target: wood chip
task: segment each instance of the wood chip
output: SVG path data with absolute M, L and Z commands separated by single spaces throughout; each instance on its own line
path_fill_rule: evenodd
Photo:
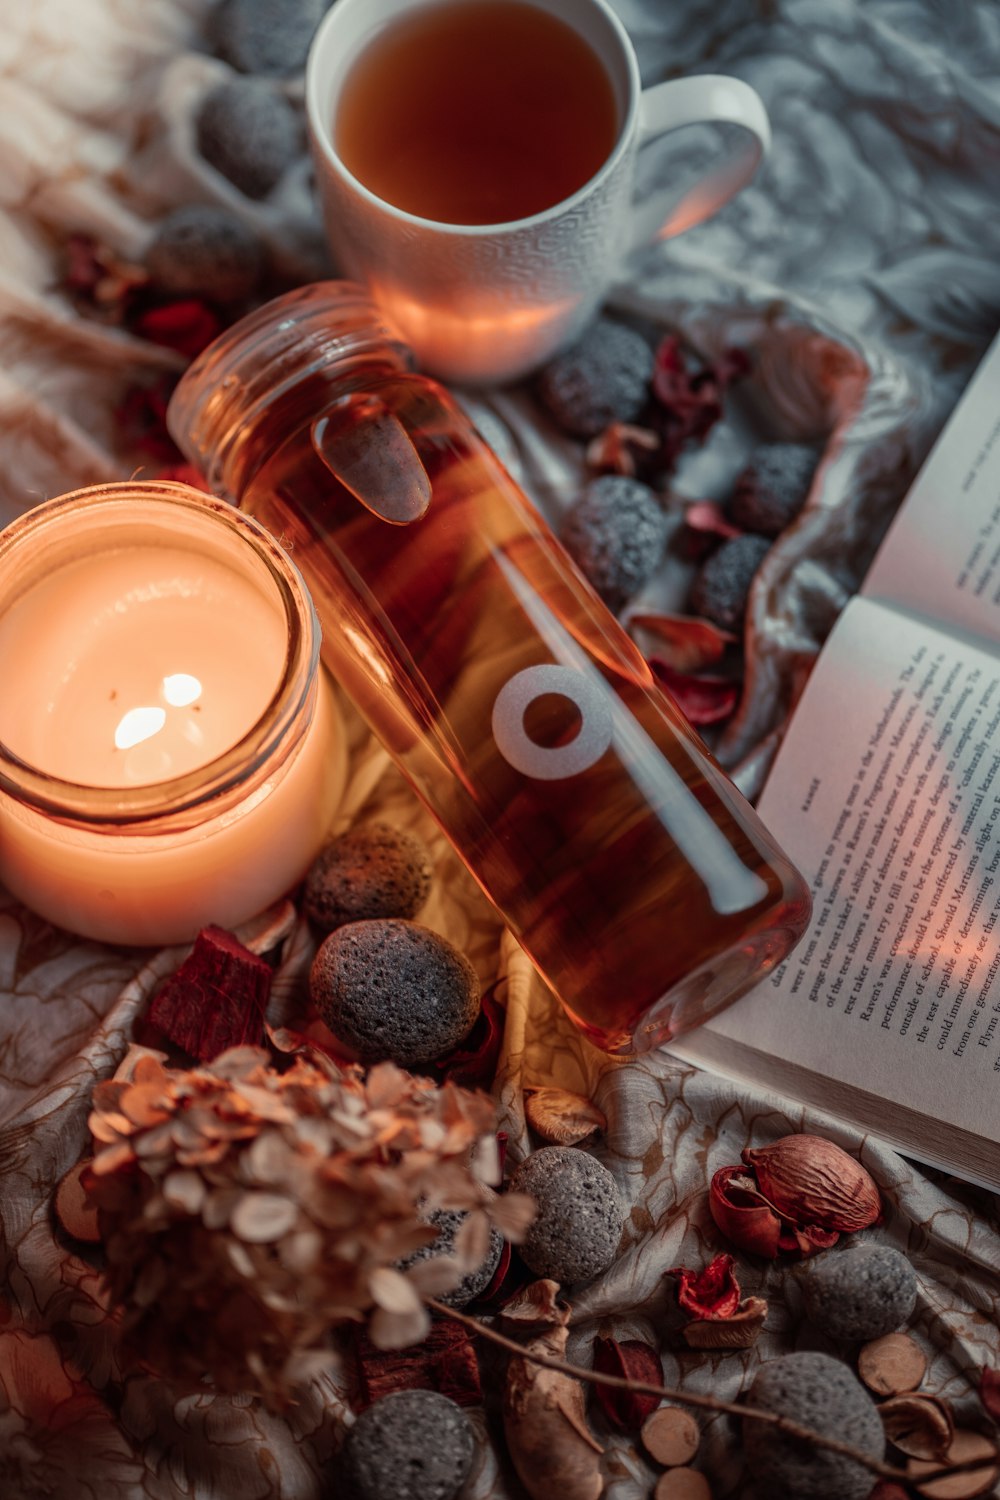
M 918 1483 L 921 1476 L 939 1465 L 935 1462 L 913 1459 L 907 1463 L 907 1471 L 918 1494 L 928 1500 L 968 1500 L 989 1493 L 1000 1476 L 997 1446 L 981 1433 L 960 1428 L 955 1433 L 945 1458 L 946 1462 L 956 1464 L 983 1457 L 986 1466 L 965 1473 L 929 1481 L 925 1484 Z
M 858 1374 L 866 1386 L 877 1396 L 891 1396 L 917 1390 L 926 1373 L 927 1358 L 920 1346 L 908 1334 L 895 1332 L 866 1343 L 858 1354 Z
M 524 1110 L 529 1125 L 545 1142 L 563 1145 L 576 1145 L 608 1127 L 606 1117 L 588 1098 L 553 1087 L 546 1087 L 528 1092 Z
M 54 1200 L 55 1213 L 63 1229 L 76 1240 L 85 1243 L 100 1243 L 101 1237 L 98 1226 L 98 1215 L 96 1206 L 88 1203 L 85 1185 L 83 1178 L 91 1166 L 91 1158 L 87 1158 L 76 1165 L 62 1178 L 56 1189 Z
M 643 1445 L 654 1460 L 668 1468 L 678 1467 L 687 1464 L 697 1451 L 700 1439 L 700 1432 L 697 1422 L 689 1412 L 677 1406 L 662 1406 L 652 1413 L 643 1424 L 641 1434 Z
M 917 1393 L 905 1393 L 886 1400 L 880 1405 L 879 1410 L 887 1438 L 903 1453 L 909 1457 L 941 1462 L 948 1450 L 954 1436 L 954 1422 L 950 1407 L 936 1396 Z
M 654 1492 L 653 1500 L 711 1500 L 711 1492 L 708 1482 L 702 1473 L 687 1467 L 675 1467 L 662 1474 L 657 1482 Z

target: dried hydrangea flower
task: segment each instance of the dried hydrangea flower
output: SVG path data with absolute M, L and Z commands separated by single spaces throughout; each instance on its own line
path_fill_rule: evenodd
M 187 1070 L 167 1069 L 158 1054 L 134 1047 L 114 1079 L 96 1086 L 90 1123 L 95 1143 L 92 1196 L 98 1204 L 111 1298 L 123 1308 L 122 1338 L 144 1363 L 172 1378 L 199 1381 L 207 1371 L 221 1390 L 258 1390 L 275 1406 L 287 1400 L 325 1346 L 332 1325 L 367 1319 L 372 1342 L 387 1347 L 418 1341 L 430 1328 L 423 1299 L 451 1289 L 472 1266 L 464 1250 L 478 1238 L 471 1230 L 457 1239 L 450 1255 L 420 1262 L 404 1273 L 393 1264 L 435 1236 L 425 1220 L 428 1206 L 466 1211 L 466 1224 L 519 1238 L 528 1204 L 513 1195 L 497 1197 L 487 1184 L 498 1179 L 494 1106 L 487 1096 L 413 1077 L 388 1062 L 370 1069 L 341 1068 L 318 1054 L 277 1072 L 263 1051 L 244 1047 L 228 1050 L 209 1065 Z

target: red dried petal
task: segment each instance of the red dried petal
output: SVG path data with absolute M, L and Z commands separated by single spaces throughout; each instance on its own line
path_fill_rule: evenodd
M 176 382 L 173 377 L 164 377 L 152 385 L 131 387 L 113 412 L 124 447 L 144 451 L 160 465 L 172 465 L 181 461 L 183 457 L 166 429 L 166 410 Z
M 97 256 L 97 242 L 89 236 L 78 234 L 69 235 L 65 245 L 66 265 L 63 281 L 69 291 L 86 295 L 92 293 L 97 284 L 105 276 L 105 271 Z
M 733 1269 L 734 1259 L 729 1253 L 719 1253 L 706 1268 L 697 1271 L 682 1267 L 673 1268 L 668 1274 L 678 1279 L 677 1296 L 678 1304 L 694 1318 L 710 1320 L 730 1317 L 737 1311 L 741 1300 L 741 1292 Z
M 222 331 L 223 323 L 218 313 L 201 299 L 187 298 L 144 309 L 131 319 L 131 330 L 139 337 L 161 346 L 172 349 L 191 360 L 202 352 Z
M 840 1232 L 836 1230 L 828 1230 L 816 1225 L 804 1225 L 800 1226 L 786 1226 L 779 1241 L 779 1246 L 783 1249 L 798 1250 L 804 1257 L 832 1247 L 840 1239 Z
M 981 1373 L 979 1383 L 979 1392 L 980 1400 L 985 1410 L 994 1421 L 1000 1423 L 1000 1368 L 985 1368 Z
M 361 1399 L 357 1404 L 359 1410 L 396 1391 L 422 1389 L 440 1392 L 460 1406 L 468 1407 L 482 1404 L 482 1388 L 473 1344 L 466 1327 L 445 1319 L 433 1321 L 428 1335 L 422 1342 L 402 1348 L 385 1350 L 375 1347 L 362 1329 L 354 1330 L 354 1346 L 358 1364 Z
M 147 1021 L 176 1046 L 201 1063 L 210 1061 L 228 1048 L 239 1045 L 261 1046 L 264 1039 L 264 1015 L 272 978 L 271 968 L 263 959 L 247 950 L 232 933 L 211 925 L 199 933 L 191 953 L 152 999 Z
M 490 1283 L 475 1300 L 474 1306 L 478 1312 L 494 1312 L 500 1310 L 537 1277 L 529 1270 L 510 1243 L 505 1241 L 499 1262 Z
M 489 1088 L 494 1080 L 502 1045 L 506 1013 L 495 997 L 495 986 L 491 986 L 482 996 L 480 1015 L 465 1041 L 446 1056 L 436 1060 L 423 1070 L 442 1081 L 446 1080 L 465 1088 Z
M 660 409 L 656 412 L 663 435 L 664 447 L 671 458 L 675 458 L 690 440 L 702 441 L 722 415 L 724 394 L 729 384 L 747 372 L 750 362 L 742 350 L 727 349 L 715 364 L 691 372 L 676 336 L 668 335 L 657 348 L 651 387 Z
M 659 1356 L 651 1346 L 639 1340 L 617 1341 L 613 1339 L 597 1337 L 593 1343 L 593 1367 L 595 1371 L 648 1384 L 662 1385 L 663 1374 Z M 660 1405 L 661 1398 L 655 1395 L 594 1384 L 594 1397 L 611 1426 L 623 1431 L 637 1431 L 650 1413 Z
M 678 672 L 663 658 L 653 654 L 648 660 L 656 679 L 675 701 L 690 723 L 696 725 L 708 725 L 721 722 L 732 715 L 740 698 L 740 684 L 731 679 L 707 675 Z
M 699 617 L 666 613 L 639 613 L 629 616 L 628 625 L 630 630 L 645 630 L 658 641 L 657 658 L 678 671 L 696 671 L 721 659 L 728 645 L 737 643 L 739 637 Z
M 729 520 L 721 506 L 714 501 L 696 501 L 685 508 L 684 515 L 684 524 L 693 531 L 706 533 L 724 539 L 730 539 L 743 535 L 742 529 Z

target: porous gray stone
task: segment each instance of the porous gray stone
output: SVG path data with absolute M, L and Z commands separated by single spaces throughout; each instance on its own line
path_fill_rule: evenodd
M 827 1254 L 803 1268 L 801 1275 L 803 1301 L 806 1313 L 812 1323 L 831 1338 L 843 1341 L 869 1341 L 899 1328 L 912 1314 L 917 1294 L 916 1275 L 910 1262 L 899 1250 L 887 1245 L 860 1243 Z
M 639 480 L 617 475 L 605 475 L 593 480 L 566 513 L 560 531 L 561 541 L 592 585 L 611 610 L 619 610 L 650 578 L 663 557 L 670 523 L 654 492 Z
M 790 1419 L 828 1437 L 841 1439 L 872 1458 L 882 1458 L 885 1446 L 884 1431 L 876 1404 L 846 1364 L 822 1352 L 802 1351 L 780 1357 L 760 1367 L 747 1393 L 750 1403 Z M 744 1453 L 759 1494 L 774 1500 L 866 1500 L 874 1484 L 874 1475 L 857 1461 L 784 1435 L 767 1424 L 745 1417 L 743 1424 Z
M 495 1227 L 491 1226 L 488 1252 L 482 1263 L 468 1272 L 452 1291 L 438 1294 L 438 1300 L 452 1307 L 460 1308 L 473 1300 L 487 1288 L 499 1263 L 504 1243 L 503 1237 Z M 400 1270 L 405 1270 L 417 1263 L 452 1253 L 456 1234 L 468 1217 L 468 1212 L 460 1210 L 436 1209 L 426 1215 L 426 1222 L 438 1229 L 437 1239 L 400 1260 L 397 1265 Z
M 431 886 L 431 866 L 427 849 L 415 835 L 387 824 L 375 822 L 355 827 L 329 843 L 310 868 L 305 885 L 303 907 L 310 919 L 326 933 L 348 922 L 378 918 L 414 918 L 426 900 Z
M 538 395 L 559 426 L 572 435 L 582 438 L 594 437 L 615 421 L 630 422 L 639 414 L 646 399 L 654 365 L 653 352 L 640 333 L 611 319 L 599 319 L 587 329 L 578 342 L 556 357 L 544 367 L 538 378 Z
M 468 1035 L 480 1012 L 480 988 L 476 972 L 467 958 L 444 937 L 416 923 L 398 919 L 373 919 L 350 923 L 335 930 L 321 944 L 310 970 L 310 991 L 316 1009 L 339 1041 L 363 1064 L 389 1059 L 406 1068 L 446 1055 Z
M 751 585 L 755 574 L 771 546 L 767 538 L 749 533 L 724 541 L 704 562 L 692 582 L 689 601 L 692 610 L 725 630 L 738 632 L 742 629 Z
M 161 290 L 181 295 L 194 295 L 225 303 L 243 300 L 255 290 L 263 270 L 263 251 L 258 237 L 232 213 L 210 205 L 195 204 L 175 209 L 160 223 L 146 253 L 146 266 L 153 281 Z
M 208 28 L 209 38 L 219 56 L 243 73 L 285 76 L 301 73 L 304 69 L 313 35 L 331 0 L 222 0 L 210 14 Z
M 532 1153 L 515 1171 L 510 1182 L 511 1190 L 527 1193 L 536 1200 L 537 1214 L 519 1251 L 526 1265 L 538 1276 L 552 1279 L 564 1284 L 590 1279 L 604 1272 L 614 1262 L 625 1221 L 620 1196 L 612 1174 L 589 1153 L 573 1147 L 549 1146 Z
M 342 1457 L 343 1470 L 357 1500 L 452 1500 L 463 1484 L 471 1468 L 475 1451 L 475 1434 L 464 1412 L 450 1399 L 434 1391 L 416 1390 L 390 1393 L 360 1413 L 346 1439 Z
M 249 198 L 259 199 L 268 194 L 303 151 L 302 129 L 296 111 L 286 98 L 264 80 L 248 77 L 235 77 L 207 92 L 198 109 L 195 126 L 198 148 L 205 160 Z

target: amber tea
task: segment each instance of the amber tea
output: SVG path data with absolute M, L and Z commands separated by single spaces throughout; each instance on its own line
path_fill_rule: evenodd
M 530 4 L 512 0 L 445 0 L 393 21 L 361 52 L 343 83 L 333 123 L 333 141 L 344 166 L 370 191 L 401 210 L 435 222 L 468 225 L 507 223 L 534 215 L 568 198 L 591 179 L 610 155 L 619 132 L 619 112 L 611 80 L 596 52 L 570 25 Z

